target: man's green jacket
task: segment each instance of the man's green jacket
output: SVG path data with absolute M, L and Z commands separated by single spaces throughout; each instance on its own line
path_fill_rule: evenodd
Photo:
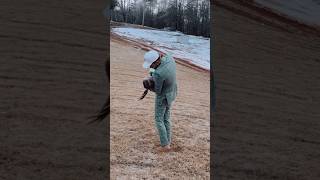
M 156 98 L 158 98 L 159 102 L 164 102 L 162 101 L 166 99 L 169 106 L 171 105 L 171 104 L 175 99 L 177 95 L 177 91 L 176 72 L 176 64 L 174 60 L 171 55 L 166 55 L 161 58 L 161 63 L 156 69 L 153 74 L 153 76 L 155 84 L 155 88 Z

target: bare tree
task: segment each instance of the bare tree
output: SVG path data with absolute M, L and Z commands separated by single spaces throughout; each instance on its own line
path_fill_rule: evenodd
M 144 26 L 145 20 L 146 6 L 146 0 L 143 0 L 143 13 L 142 22 L 142 26 Z
M 117 4 L 119 11 L 115 11 L 114 15 L 112 20 L 119 20 L 123 22 L 130 23 L 139 24 L 143 26 L 150 26 L 156 28 L 164 28 L 166 27 L 172 30 L 180 31 L 187 34 L 198 35 L 208 37 L 210 36 L 210 1 L 208 0 L 118 0 Z

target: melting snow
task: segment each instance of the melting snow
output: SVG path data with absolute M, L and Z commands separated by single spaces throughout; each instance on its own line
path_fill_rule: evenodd
M 152 46 L 156 49 L 160 50 L 167 53 L 172 53 L 174 57 L 186 59 L 197 66 L 199 66 L 208 70 L 210 69 L 210 38 L 201 37 L 199 36 L 187 35 L 180 32 L 174 31 L 157 30 L 145 29 L 141 29 L 125 27 L 118 28 L 113 28 L 111 31 L 119 35 L 136 40 L 141 40 Z

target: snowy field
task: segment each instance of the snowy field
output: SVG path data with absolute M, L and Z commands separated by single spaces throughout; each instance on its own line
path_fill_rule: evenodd
M 210 38 L 199 37 L 199 36 L 186 35 L 180 32 L 159 30 L 142 29 L 123 27 L 118 28 L 113 28 L 111 31 L 121 36 L 137 40 L 141 40 L 151 45 L 156 49 L 160 50 L 167 53 L 172 53 L 174 57 L 185 59 L 189 60 L 189 62 L 197 66 L 204 68 L 208 70 L 210 69 Z
M 264 6 L 268 7 L 272 9 L 288 16 L 304 23 L 306 23 L 312 25 L 320 26 L 320 0 L 254 0 L 258 3 Z

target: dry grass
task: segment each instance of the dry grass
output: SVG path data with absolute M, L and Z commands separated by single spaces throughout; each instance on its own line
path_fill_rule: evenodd
M 177 64 L 178 96 L 172 110 L 173 138 L 173 146 L 178 150 L 168 153 L 159 153 L 156 148 L 159 147 L 159 141 L 153 118 L 154 110 L 154 94 L 148 94 L 144 100 L 140 101 L 137 100 L 143 91 L 141 80 L 148 74 L 142 67 L 143 56 L 145 51 L 131 46 L 124 42 L 111 39 L 111 85 L 110 83 L 111 106 L 111 179 L 148 179 L 157 179 L 161 178 L 170 179 L 192 178 L 201 179 L 209 179 L 209 147 L 210 143 L 209 124 L 209 86 L 210 78 L 208 73 L 195 71 L 191 69 Z

